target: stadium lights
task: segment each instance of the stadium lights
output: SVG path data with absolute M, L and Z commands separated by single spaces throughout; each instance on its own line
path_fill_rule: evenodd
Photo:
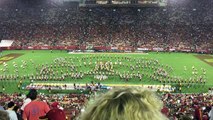
M 196 11 L 195 7 L 194 9 L 191 10 Z

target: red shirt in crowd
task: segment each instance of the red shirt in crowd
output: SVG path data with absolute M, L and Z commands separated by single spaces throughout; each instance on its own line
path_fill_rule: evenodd
M 66 120 L 66 116 L 63 110 L 62 110 L 58 108 L 54 108 L 52 109 L 47 113 L 46 118 L 48 118 L 48 120 Z
M 203 116 L 202 120 L 209 120 L 208 116 L 207 115 L 203 115 Z
M 195 108 L 194 116 L 196 120 L 202 120 L 202 113 L 200 107 L 196 105 Z
M 169 109 L 167 107 L 163 107 L 162 111 L 161 109 L 161 113 L 162 113 L 166 116 L 168 117 L 169 115 Z
M 46 105 L 48 104 L 42 101 L 33 101 L 31 102 L 27 105 L 26 106 L 24 109 L 23 115 L 23 119 L 26 120 L 39 120 L 39 117 L 44 116 L 47 114 L 50 109 L 48 105 Z

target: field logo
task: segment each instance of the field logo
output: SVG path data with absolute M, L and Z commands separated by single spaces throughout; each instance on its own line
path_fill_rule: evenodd
M 206 62 L 213 63 L 213 59 L 204 59 Z
M 12 57 L 3 56 L 5 57 L 0 58 L 0 61 L 8 61 L 14 58 L 15 57 L 10 56 Z
M 195 57 L 196 57 L 202 61 L 212 66 L 213 66 L 213 57 L 209 55 L 195 55 Z
M 6 55 L 2 57 L 0 57 L 0 64 L 4 64 L 2 63 L 7 62 L 16 58 L 24 54 L 9 54 L 7 55 Z

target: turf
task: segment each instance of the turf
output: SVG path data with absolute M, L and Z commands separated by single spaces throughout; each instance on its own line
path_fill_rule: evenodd
M 197 54 L 181 53 L 159 53 L 151 52 L 147 54 L 132 54 L 124 53 L 126 54 L 118 53 L 120 54 L 114 53 L 104 53 L 92 54 L 92 56 L 102 56 L 107 55 L 105 56 L 120 57 L 129 57 L 132 59 L 153 59 L 158 60 L 160 64 L 171 66 L 173 68 L 173 72 L 170 73 L 171 76 L 175 76 L 180 77 L 186 79 L 192 77 L 192 65 L 198 70 L 198 74 L 202 74 L 201 68 L 206 69 L 206 73 L 207 81 L 206 85 L 196 85 L 192 87 L 188 88 L 183 88 L 183 92 L 207 92 L 208 88 L 213 86 L 213 67 L 205 61 L 201 60 L 196 57 Z M 21 66 L 23 60 L 27 62 L 28 66 L 24 71 L 20 68 L 19 72 L 20 76 L 25 74 L 26 75 L 31 74 L 36 72 L 36 71 L 33 65 L 30 65 L 29 61 L 33 60 L 35 65 L 42 64 L 48 64 L 52 63 L 57 58 L 62 58 L 66 57 L 73 58 L 80 58 L 84 57 L 91 56 L 91 54 L 69 54 L 65 51 L 61 50 L 55 50 L 51 52 L 48 50 L 7 50 L 8 51 L 3 51 L 2 56 L 3 57 L 10 54 L 24 54 L 14 59 L 7 61 L 9 71 L 6 73 L 1 72 L 0 75 L 4 74 L 15 74 L 13 64 L 14 61 L 19 66 Z M 131 79 L 127 82 L 121 79 L 117 76 L 113 77 L 110 77 L 106 80 L 102 81 L 94 80 L 93 76 L 88 76 L 82 79 L 65 79 L 65 81 L 43 81 L 43 82 L 66 83 L 88 83 L 92 81 L 99 82 L 106 84 L 161 84 L 153 80 L 147 79 L 149 78 L 144 77 L 142 81 L 139 81 L 139 79 Z M 6 92 L 10 92 L 9 93 L 18 91 L 25 92 L 24 90 L 18 90 L 17 83 L 18 85 L 19 80 L 14 81 L 8 80 L 10 81 L 1 81 L 0 91 L 2 91 L 2 85 L 4 85 L 6 89 L 5 93 Z M 114 69 L 117 69 L 120 73 L 129 71 L 129 69 L 124 67 L 118 68 L 118 67 Z M 78 71 L 87 71 L 91 69 L 87 67 L 83 67 L 78 69 Z M 74 60 L 74 64 L 78 65 L 83 64 L 83 61 L 79 60 L 80 61 Z M 116 59 L 103 58 L 102 61 L 116 61 Z M 28 80 L 23 80 L 25 86 L 31 82 Z M 137 64 L 132 61 L 127 61 L 123 60 L 128 64 Z M 0 69 L 3 69 L 3 64 L 0 64 Z M 185 68 L 188 70 L 184 71 L 184 69 Z M 208 62 L 212 62 L 209 59 Z M 93 62 L 97 60 L 92 60 Z M 210 56 L 212 55 L 207 55 Z

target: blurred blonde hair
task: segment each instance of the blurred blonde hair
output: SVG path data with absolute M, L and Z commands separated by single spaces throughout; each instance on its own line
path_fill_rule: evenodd
M 0 120 L 10 120 L 10 118 L 8 112 L 7 112 L 4 110 L 0 110 Z
M 155 95 L 155 93 L 149 90 L 141 88 L 122 88 L 118 89 L 114 89 L 102 95 L 91 104 L 86 109 L 80 116 L 80 120 L 167 120 L 167 119 L 161 112 L 163 105 L 162 101 Z

